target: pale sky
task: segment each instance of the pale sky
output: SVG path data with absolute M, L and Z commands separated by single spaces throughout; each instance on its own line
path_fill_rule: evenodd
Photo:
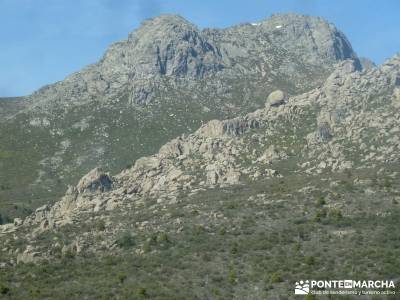
M 337 0 L 333 1 L 317 0 L 247 0 L 243 1 L 227 0 L 204 0 L 200 1 L 176 0 L 0 0 L 0 97 L 27 95 L 44 85 L 61 80 L 71 73 L 78 71 L 87 64 L 96 62 L 112 42 L 126 38 L 128 34 L 138 26 L 143 19 L 163 13 L 173 13 L 181 15 L 201 28 L 208 27 L 224 27 L 243 22 L 255 22 L 268 17 L 273 13 L 286 12 L 294 12 L 323 17 L 332 22 L 346 34 L 358 55 L 368 57 L 378 64 L 400 51 L 400 0 Z

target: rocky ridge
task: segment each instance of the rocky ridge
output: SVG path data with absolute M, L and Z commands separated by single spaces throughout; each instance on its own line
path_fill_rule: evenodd
M 42 88 L 32 96 L 31 102 L 35 105 L 45 102 L 54 101 L 58 98 L 67 98 L 71 102 L 84 100 L 99 96 L 107 96 L 114 97 L 121 93 L 121 89 L 128 89 L 130 93 L 130 101 L 136 103 L 149 102 L 154 97 L 152 93 L 162 76 L 197 80 L 210 77 L 221 72 L 225 76 L 234 78 L 246 73 L 261 73 L 267 75 L 280 74 L 295 78 L 304 76 L 298 72 L 302 66 L 311 69 L 321 67 L 329 69 L 332 64 L 345 59 L 357 59 L 347 38 L 331 24 L 320 18 L 291 14 L 279 14 L 259 23 L 245 24 L 221 30 L 213 29 L 200 30 L 182 17 L 173 15 L 164 15 L 143 22 L 140 28 L 130 34 L 127 40 L 113 44 L 99 63 L 90 66 L 82 71 L 72 75 L 62 82 Z M 272 68 L 273 59 L 279 61 L 279 69 Z M 151 78 L 153 82 L 147 82 Z
M 2 215 L 11 218 L 25 216 L 32 210 L 62 196 L 68 185 L 77 182 L 81 176 L 101 164 L 113 174 L 119 171 L 140 157 L 154 153 L 167 141 L 177 136 L 190 133 L 203 124 L 214 119 L 226 119 L 250 112 L 263 106 L 266 98 L 270 92 L 279 89 L 292 96 L 319 86 L 332 70 L 334 64 L 345 59 L 358 60 L 346 37 L 331 24 L 320 18 L 291 14 L 279 14 L 258 23 L 244 24 L 223 29 L 200 29 L 179 16 L 166 15 L 147 20 L 125 40 L 113 44 L 98 63 L 91 65 L 59 82 L 45 87 L 31 95 L 1 106 L 5 111 L 1 112 L 0 128 L 5 134 L 0 134 L 0 167 L 5 171 L 0 173 L 0 210 Z M 231 131 L 240 131 L 240 127 L 229 127 Z
M 244 116 L 223 121 L 213 120 L 202 126 L 194 133 L 176 138 L 161 147 L 157 154 L 138 159 L 133 166 L 114 176 L 110 175 L 99 169 L 95 169 L 81 179 L 77 187 L 71 187 L 63 199 L 50 206 L 42 207 L 23 221 L 18 219 L 12 224 L 0 226 L 6 251 L 25 254 L 19 260 L 35 261 L 51 257 L 52 246 L 35 246 L 35 237 L 51 229 L 57 231 L 67 224 L 79 224 L 89 222 L 91 214 L 97 214 L 96 220 L 107 212 L 122 214 L 137 210 L 145 203 L 155 201 L 153 208 L 173 207 L 206 190 L 251 183 L 270 178 L 283 178 L 294 175 L 305 176 L 326 175 L 379 168 L 378 174 L 384 172 L 387 165 L 397 166 L 399 161 L 400 116 L 398 110 L 400 99 L 400 57 L 396 56 L 377 68 L 361 71 L 358 64 L 351 60 L 340 63 L 322 86 L 304 94 L 287 98 L 278 105 L 268 105 Z M 102 251 L 104 245 L 113 250 L 116 235 L 127 224 L 107 223 L 107 236 L 102 232 L 82 232 L 73 243 L 78 243 L 80 251 Z M 24 241 L 30 248 L 22 249 L 7 248 L 11 236 L 29 230 Z M 149 220 L 135 226 L 137 230 L 145 230 L 154 220 Z M 394 178 L 398 172 L 394 171 L 388 175 Z M 356 179 L 353 184 L 365 184 Z M 173 218 L 165 222 L 180 222 Z M 332 181 L 331 187 L 339 183 Z

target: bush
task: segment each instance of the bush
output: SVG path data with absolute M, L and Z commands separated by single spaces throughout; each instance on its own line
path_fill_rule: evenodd
M 235 284 L 237 281 L 237 276 L 235 271 L 231 270 L 228 275 L 228 282 L 231 284 Z
M 197 235 L 199 235 L 206 232 L 204 225 L 200 224 L 198 224 L 194 226 L 194 233 Z
M 118 273 L 117 276 L 118 280 L 121 284 L 125 281 L 127 277 L 126 274 L 122 273 Z
M 308 265 L 314 265 L 315 263 L 315 257 L 313 256 L 309 256 L 305 257 L 305 263 Z
M 70 249 L 66 251 L 65 251 L 63 255 L 65 259 L 74 259 L 76 255 L 76 253 Z
M 343 218 L 343 216 L 341 210 L 337 208 L 333 208 L 335 209 L 331 209 L 329 213 L 330 217 L 336 220 L 339 220 Z
M 96 225 L 96 229 L 99 231 L 105 231 L 106 229 L 105 222 L 102 220 L 101 220 L 97 222 Z
M 147 297 L 148 293 L 147 295 L 147 291 L 146 288 L 142 287 L 141 286 L 138 290 L 138 295 L 143 297 Z
M 135 245 L 135 240 L 133 236 L 129 233 L 127 233 L 129 232 L 125 233 L 120 237 L 118 238 L 116 242 L 119 247 L 125 249 L 131 248 L 131 247 Z
M 237 254 L 238 252 L 238 245 L 236 242 L 234 243 L 233 244 L 230 251 L 232 255 L 233 254 Z
M 144 253 L 148 253 L 151 252 L 151 246 L 149 242 L 145 242 L 143 245 L 143 251 Z
M 326 203 L 326 202 L 323 196 L 321 196 L 317 198 L 316 201 L 316 205 L 317 207 L 321 207 L 325 205 Z
M 278 272 L 274 272 L 273 274 L 272 272 L 270 279 L 271 283 L 279 283 L 283 281 L 281 274 Z
M 5 285 L 0 283 L 0 294 L 5 295 L 9 293 L 10 291 L 10 289 Z
M 316 222 L 321 222 L 321 220 L 325 218 L 327 215 L 327 210 L 324 208 L 317 210 L 316 214 L 314 219 L 315 219 Z
M 392 183 L 390 179 L 389 178 L 385 178 L 383 183 L 383 187 L 387 188 L 391 188 L 392 187 Z
M 161 233 L 157 235 L 157 243 L 160 244 L 166 244 L 170 243 L 170 239 L 167 233 L 163 232 L 161 232 Z

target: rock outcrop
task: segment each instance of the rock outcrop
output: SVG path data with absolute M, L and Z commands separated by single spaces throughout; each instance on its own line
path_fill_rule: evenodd
M 279 106 L 283 104 L 285 99 L 285 95 L 283 91 L 279 90 L 277 90 L 269 94 L 268 99 L 267 97 L 266 107 L 272 106 L 275 107 Z
M 152 98 L 153 93 L 157 86 L 149 87 L 147 79 L 162 76 L 182 77 L 196 80 L 214 75 L 220 71 L 230 73 L 234 71 L 251 72 L 245 61 L 251 62 L 257 55 L 249 56 L 250 51 L 255 51 L 264 56 L 269 54 L 263 45 L 284 51 L 286 56 L 293 56 L 305 64 L 326 67 L 341 60 L 357 58 L 345 36 L 332 25 L 321 18 L 310 17 L 294 14 L 274 15 L 257 26 L 247 24 L 221 30 L 215 30 L 207 29 L 202 31 L 182 17 L 174 15 L 164 15 L 144 21 L 141 26 L 130 34 L 127 40 L 115 43 L 109 49 L 99 63 L 89 66 L 81 72 L 72 75 L 62 82 L 42 88 L 34 95 L 34 99 L 40 98 L 41 102 L 49 100 L 55 96 L 62 97 L 68 96 L 74 98 L 80 95 L 99 95 L 120 93 L 121 89 L 127 86 L 140 88 L 132 91 L 131 98 L 135 102 L 141 103 L 146 102 L 148 97 Z M 280 68 L 283 73 L 292 73 L 298 66 L 292 61 L 283 63 Z M 250 42 L 240 43 L 239 38 Z M 134 84 L 137 80 L 142 84 Z
M 13 155 L 12 160 L 21 161 L 29 156 L 33 160 L 28 164 L 15 165 L 8 161 L 2 167 L 5 171 L 0 173 L 0 181 L 8 180 L 8 174 L 17 174 L 11 180 L 10 189 L 0 191 L 0 199 L 8 199 L 12 195 L 16 201 L 26 204 L 24 194 L 42 194 L 48 198 L 60 196 L 69 185 L 75 184 L 85 173 L 99 165 L 104 165 L 113 173 L 125 167 L 127 162 L 155 153 L 166 142 L 183 133 L 187 134 L 213 119 L 231 119 L 235 116 L 243 115 L 264 105 L 264 101 L 272 91 L 279 89 L 286 93 L 287 97 L 319 86 L 332 70 L 335 64 L 345 59 L 357 61 L 357 57 L 344 35 L 324 19 L 293 14 L 284 14 L 273 16 L 254 25 L 244 24 L 223 29 L 200 29 L 181 17 L 172 15 L 164 15 L 147 20 L 124 40 L 113 44 L 99 61 L 69 76 L 64 80 L 44 87 L 31 95 L 9 103 L 15 103 L 15 108 L 5 105 L 9 114 L 0 112 L 0 131 L 14 133 L 0 136 L 0 144 L 8 145 Z M 250 120 L 237 119 L 227 122 L 210 124 L 204 131 L 207 136 L 236 136 L 258 126 Z M 31 209 L 46 204 L 39 199 L 34 199 Z M 15 210 L 8 209 L 9 218 L 20 217 Z M 282 105 L 270 108 L 277 110 L 284 109 Z M 175 154 L 188 149 L 175 149 Z M 23 178 L 23 183 L 16 179 Z
M 83 193 L 87 192 L 92 193 L 97 191 L 102 192 L 108 191 L 111 190 L 113 181 L 112 181 L 111 177 L 100 168 L 95 168 L 82 178 L 79 182 L 77 186 L 77 189 L 79 193 Z
M 297 158 L 297 167 L 289 172 L 304 172 L 308 174 L 316 174 L 328 170 L 336 172 L 356 167 L 370 167 L 381 161 L 389 162 L 397 159 L 399 137 L 396 133 L 390 138 L 382 132 L 389 130 L 394 133 L 399 132 L 399 112 L 391 108 L 397 96 L 397 77 L 400 73 L 400 63 L 396 60 L 390 60 L 379 68 L 360 72 L 352 62 L 341 63 L 322 87 L 305 94 L 288 98 L 284 106 L 278 109 L 265 108 L 245 116 L 223 121 L 213 120 L 204 125 L 193 134 L 177 138 L 164 145 L 156 155 L 138 159 L 134 165 L 113 178 L 99 169 L 95 169 L 81 179 L 76 188 L 71 188 L 64 198 L 52 207 L 46 206 L 38 209 L 24 224 L 40 224 L 43 229 L 49 224 L 62 224 L 81 212 L 107 210 L 121 205 L 131 197 L 156 197 L 167 194 L 176 196 L 181 191 L 192 189 L 194 185 L 207 187 L 240 184 L 244 178 L 279 177 L 283 175 L 276 168 L 284 161 Z M 374 136 L 362 134 L 367 130 L 377 132 Z M 380 154 L 377 153 L 376 145 L 386 145 L 380 148 Z
M 179 136 L 166 144 L 156 154 L 138 159 L 133 166 L 112 177 L 100 169 L 94 169 L 82 178 L 76 187 L 70 187 L 65 196 L 54 204 L 42 206 L 22 222 L 0 226 L 0 239 L 29 232 L 24 239 L 26 246 L 10 252 L 17 263 L 30 262 L 36 263 L 44 259 L 50 259 L 54 247 L 61 250 L 62 255 L 85 253 L 92 251 L 114 251 L 116 237 L 124 228 L 115 221 L 98 225 L 103 232 L 107 226 L 107 235 L 102 235 L 94 230 L 91 224 L 90 231 L 79 234 L 66 244 L 43 248 L 33 245 L 37 235 L 45 232 L 62 230 L 67 223 L 77 227 L 105 220 L 110 213 L 125 215 L 145 208 L 153 213 L 159 210 L 162 214 L 161 220 L 172 215 L 163 213 L 170 206 L 181 209 L 189 198 L 204 191 L 218 191 L 223 188 L 248 184 L 252 182 L 264 186 L 266 180 L 273 181 L 282 196 L 285 192 L 284 181 L 292 176 L 316 178 L 322 174 L 332 174 L 332 187 L 339 184 L 333 177 L 347 178 L 352 171 L 379 169 L 378 174 L 382 173 L 386 166 L 394 165 L 399 162 L 400 128 L 400 114 L 392 105 L 397 98 L 398 80 L 400 73 L 400 60 L 393 58 L 378 68 L 361 71 L 355 67 L 353 62 L 346 62 L 340 65 L 321 87 L 300 95 L 286 98 L 284 105 L 260 109 L 241 117 L 222 121 L 211 121 L 192 134 Z M 144 230 L 153 220 L 145 220 L 137 226 L 137 230 Z M 101 245 L 97 240 L 99 235 L 108 237 Z M 182 224 L 180 219 L 176 219 L 173 226 Z M 365 184 L 358 180 L 354 180 L 355 185 Z M 248 203 L 244 201 L 243 206 L 248 208 Z M 390 182 L 382 187 L 388 189 Z
M 222 121 L 217 120 L 213 120 L 202 126 L 197 132 L 201 136 L 213 138 L 227 136 L 238 136 L 244 133 L 250 129 L 254 129 L 259 127 L 259 123 L 257 120 L 250 118 L 239 118 L 234 119 Z

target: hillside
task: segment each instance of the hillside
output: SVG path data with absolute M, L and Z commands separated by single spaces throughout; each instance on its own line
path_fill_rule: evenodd
M 296 299 L 292 292 L 296 280 L 308 278 L 362 278 L 400 280 L 398 273 L 400 266 L 399 205 L 400 56 L 396 56 L 378 67 L 362 71 L 357 61 L 349 60 L 339 63 L 321 86 L 302 94 L 290 96 L 278 90 L 270 94 L 263 108 L 231 119 L 208 121 L 193 133 L 180 135 L 163 145 L 156 154 L 137 159 L 133 165 L 114 176 L 97 167 L 82 178 L 76 186 L 70 186 L 65 196 L 54 204 L 41 207 L 27 218 L 1 227 L 1 280 L 5 297 L 12 299 L 38 298 L 135 299 L 281 299 Z
M 320 18 L 291 14 L 281 14 L 255 24 L 243 24 L 224 29 L 200 29 L 183 18 L 172 15 L 165 15 L 146 21 L 125 40 L 113 44 L 98 63 L 91 65 L 59 82 L 42 88 L 30 96 L 21 98 L 17 101 L 0 101 L 0 214 L 6 220 L 25 216 L 41 205 L 53 202 L 65 193 L 68 184 L 74 184 L 85 174 L 98 165 L 113 173 L 117 173 L 140 157 L 153 154 L 167 141 L 184 133 L 188 134 L 209 120 L 230 118 L 247 113 L 263 106 L 266 98 L 272 90 L 280 89 L 291 95 L 302 93 L 320 85 L 333 69 L 335 64 L 345 59 L 358 59 L 346 37 L 331 24 Z

